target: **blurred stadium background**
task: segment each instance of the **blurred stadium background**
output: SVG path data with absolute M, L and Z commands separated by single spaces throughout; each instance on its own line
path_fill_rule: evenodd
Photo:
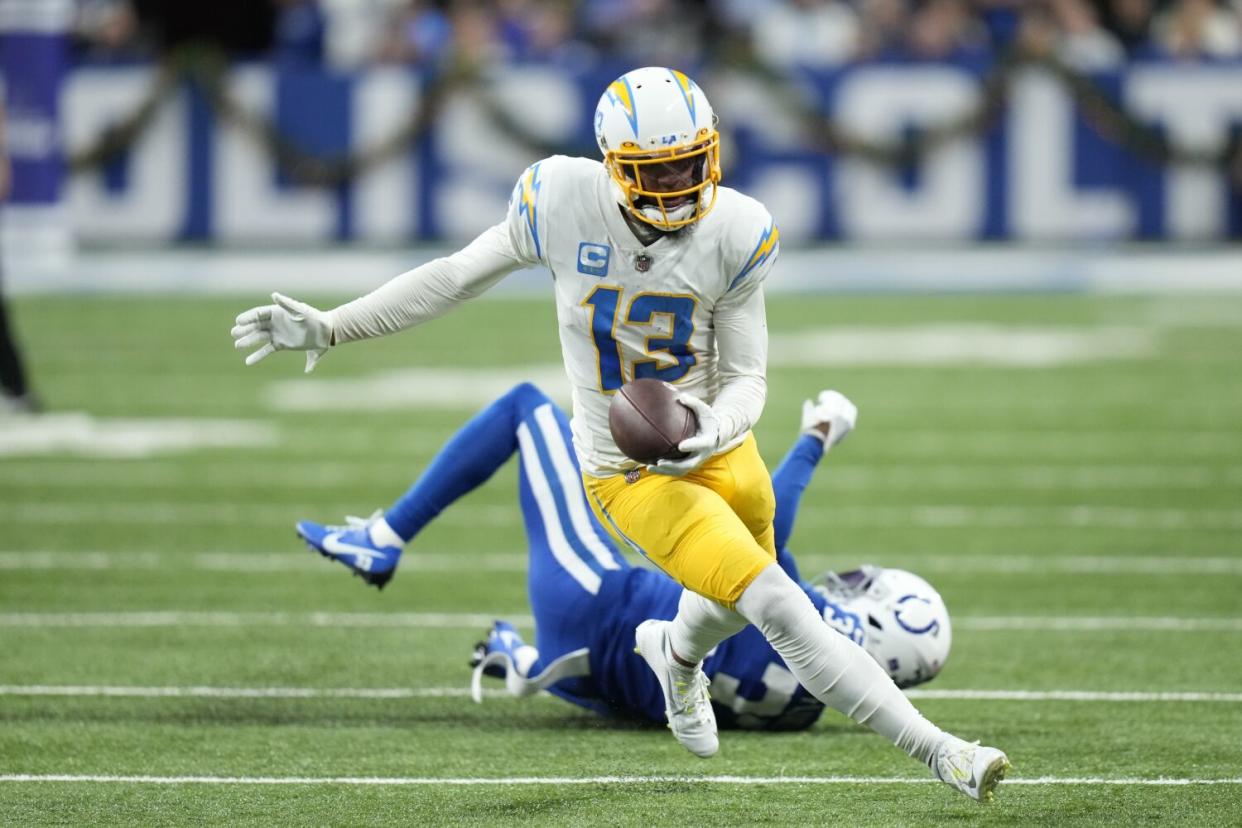
M 496 0 L 214 0 L 0 0 L 0 50 L 12 192 L 0 213 L 7 315 L 27 369 L 30 396 L 0 405 L 0 821 L 8 823 L 635 823 L 661 822 L 906 824 L 966 818 L 1022 824 L 1236 824 L 1242 728 L 1242 508 L 1242 3 L 1211 0 Z M 563 387 L 546 274 L 520 273 L 472 306 L 405 336 L 332 351 L 311 378 L 291 356 L 245 370 L 225 335 L 234 315 L 277 289 L 328 308 L 465 241 L 500 217 L 516 176 L 533 160 L 554 153 L 596 156 L 589 115 L 608 80 L 647 63 L 675 66 L 698 80 L 721 115 L 726 182 L 767 203 L 786 242 L 770 291 L 771 397 L 758 433 L 769 463 L 779 460 L 805 396 L 836 386 L 860 404 L 860 427 L 814 481 L 796 544 L 811 570 L 868 561 L 911 568 L 940 588 L 955 619 L 954 656 L 918 702 L 943 724 L 1008 749 L 1019 780 L 988 813 L 914 782 L 918 770 L 836 716 L 806 734 L 729 734 L 712 765 L 692 764 L 667 734 L 608 723 L 552 700 L 468 702 L 464 659 L 492 616 L 530 622 L 512 468 L 418 538 L 392 587 L 377 595 L 298 547 L 291 526 L 299 518 L 334 521 L 390 502 L 466 415 L 520 379 Z

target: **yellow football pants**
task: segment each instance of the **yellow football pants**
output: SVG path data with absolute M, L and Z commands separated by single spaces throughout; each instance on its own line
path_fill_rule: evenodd
M 683 478 L 642 471 L 598 479 L 584 474 L 584 483 L 591 506 L 597 517 L 619 543 L 644 555 L 684 586 L 731 609 L 753 579 L 776 559 L 773 524 L 775 499 L 770 476 L 751 434 L 741 445 L 714 457 Z

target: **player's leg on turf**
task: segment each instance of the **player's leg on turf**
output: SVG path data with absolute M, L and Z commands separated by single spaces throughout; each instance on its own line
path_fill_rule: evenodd
M 720 462 L 708 464 L 691 480 L 704 484 L 721 496 L 766 553 L 776 556 L 774 526 L 775 496 L 770 475 L 760 455 L 753 435 L 749 435 L 741 446 L 721 457 Z M 697 664 L 719 643 L 742 629 L 748 623 L 745 618 L 718 603 L 690 590 L 685 590 L 680 600 L 678 612 L 668 628 L 670 650 L 689 664 Z
M 536 629 L 535 647 L 524 650 L 521 658 L 509 658 L 505 668 L 515 670 L 527 683 L 509 681 L 510 690 L 521 695 L 535 687 L 545 688 L 571 702 L 598 710 L 589 674 L 588 633 L 603 577 L 610 571 L 628 570 L 629 565 L 616 551 L 588 507 L 573 449 L 567 416 L 546 397 L 543 403 L 529 408 L 516 429 L 520 460 L 519 496 L 529 549 L 528 592 Z
M 932 769 L 935 776 L 975 799 L 988 799 L 1010 765 L 1006 756 L 994 748 L 978 747 L 944 732 L 922 716 L 881 667 L 856 642 L 829 629 L 802 589 L 775 563 L 760 573 L 746 588 L 736 603 L 736 610 L 759 628 L 802 685 L 819 700 L 890 739 L 894 744 Z
M 742 568 L 751 575 L 742 575 L 732 593 L 744 585 L 748 578 L 776 557 L 773 522 L 775 499 L 770 476 L 760 456 L 754 437 L 750 435 L 739 447 L 712 460 L 681 480 L 710 490 L 722 500 L 764 552 L 765 558 L 755 558 L 752 565 Z M 680 601 L 678 614 L 667 628 L 671 655 L 690 665 L 699 663 L 714 646 L 746 626 L 747 621 L 718 602 L 704 597 L 704 591 L 691 585 Z M 750 559 L 754 551 L 734 527 L 730 532 L 730 542 L 736 545 L 738 553 Z M 658 486 L 662 480 L 656 479 L 652 483 Z M 696 518 L 700 523 L 711 518 Z
M 717 751 L 716 722 L 707 696 L 707 682 L 699 662 L 707 651 L 747 623 L 729 610 L 753 577 L 775 560 L 771 526 L 771 484 L 755 487 L 733 454 L 753 452 L 761 470 L 752 439 L 730 452 L 713 458 L 693 473 L 681 478 L 647 473 L 601 478 L 585 477 L 585 484 L 599 518 L 620 541 L 649 558 L 683 586 L 718 603 L 719 607 L 693 595 L 684 595 L 675 622 L 648 620 L 635 630 L 636 647 L 661 684 L 670 729 L 681 744 L 700 757 L 708 758 Z M 753 514 L 748 526 L 729 500 Z M 702 649 L 702 653 L 688 658 L 681 652 L 684 643 L 689 649 Z M 761 546 L 755 535 L 766 539 L 768 548 Z M 696 605 L 704 612 L 687 612 Z
M 599 520 L 619 542 L 651 560 L 682 585 L 731 609 L 749 582 L 776 559 L 770 518 L 774 503 L 771 486 L 751 439 L 733 450 L 713 458 L 692 473 L 680 478 L 644 471 L 605 478 L 584 477 L 585 488 Z M 761 472 L 753 475 L 739 456 L 752 455 Z
M 447 441 L 416 481 L 383 515 L 351 526 L 327 526 L 308 521 L 298 522 L 297 532 L 313 549 L 343 564 L 373 584 L 383 586 L 396 570 L 404 544 L 409 542 L 433 519 L 452 503 L 488 480 L 518 449 L 518 427 L 526 416 L 541 406 L 551 402 L 534 384 L 524 383 L 515 387 L 475 415 Z
M 710 632 L 725 633 L 735 621 L 724 611 L 729 608 L 756 625 L 784 660 L 802 685 L 823 703 L 876 730 L 936 772 L 937 776 L 977 799 L 988 795 L 1008 766 L 1003 754 L 987 747 L 971 751 L 970 746 L 940 730 L 922 716 L 862 647 L 830 630 L 799 586 L 783 571 L 721 495 L 691 479 L 645 475 L 631 483 L 622 478 L 586 478 L 587 490 L 605 525 L 621 540 L 650 558 L 683 585 L 722 606 L 721 611 L 687 596 L 678 613 L 699 616 L 686 619 L 698 634 L 678 643 L 684 660 L 699 660 L 712 645 Z M 677 670 L 666 661 L 652 667 Z M 650 639 L 653 622 L 644 622 Z M 953 758 L 942 762 L 941 753 Z
M 487 481 L 518 449 L 518 428 L 538 408 L 552 403 L 538 387 L 530 383 L 521 383 L 508 391 L 469 420 L 450 438 L 415 482 L 384 514 L 384 520 L 404 543 L 408 543 L 432 520 L 455 501 Z

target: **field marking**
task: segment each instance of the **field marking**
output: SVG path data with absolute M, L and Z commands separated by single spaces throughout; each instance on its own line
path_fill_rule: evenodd
M 388 699 L 469 698 L 470 690 L 466 687 L 379 688 L 236 687 L 194 686 L 39 685 L 0 685 L 0 696 L 25 697 L 180 698 L 269 699 Z M 904 692 L 909 698 L 917 700 L 955 700 L 1138 703 L 1242 703 L 1242 693 L 1179 691 L 1158 692 L 1144 691 L 1027 690 L 954 689 L 946 690 L 912 689 Z M 488 696 L 496 698 L 510 697 L 508 691 L 497 689 L 485 691 Z M 540 698 L 555 699 L 550 694 L 540 694 Z
M 563 777 L 559 776 L 491 777 L 294 777 L 102 775 L 78 774 L 2 774 L 0 782 L 15 783 L 38 783 L 42 782 L 177 785 L 193 784 L 214 785 L 303 785 L 382 786 L 525 786 L 689 784 L 754 785 L 918 785 L 935 784 L 939 781 L 930 777 L 832 776 L 741 776 L 729 775 L 707 776 L 677 775 Z M 1005 779 L 1004 786 L 1148 786 L 1171 787 L 1223 785 L 1242 785 L 1242 777 L 1205 779 L 1188 778 L 1090 777 L 1034 777 Z
M 1242 466 L 1214 467 L 1184 464 L 996 465 L 992 464 L 854 465 L 839 463 L 816 479 L 831 489 L 865 489 L 902 490 L 1003 488 L 1027 491 L 1084 491 L 1197 490 L 1217 486 L 1242 487 Z M 121 472 L 109 463 L 63 463 L 7 468 L 0 474 L 0 486 L 127 490 L 150 488 L 179 491 L 238 486 L 240 460 L 224 465 L 195 463 L 193 475 L 178 463 L 138 467 L 127 465 Z M 345 480 L 365 475 L 369 478 L 393 476 L 405 480 L 421 465 L 412 456 L 409 463 L 395 464 L 281 460 L 279 468 L 264 470 L 264 486 L 298 490 L 337 490 Z M 437 432 L 432 438 L 437 446 L 443 435 Z M 420 460 L 430 456 L 429 452 L 419 452 Z
M 0 613 L 0 627 L 171 627 L 186 626 L 219 627 L 271 627 L 275 626 L 424 628 L 431 629 L 489 628 L 498 617 L 524 627 L 534 627 L 533 616 L 523 613 L 401 613 L 329 612 L 300 613 L 207 611 L 144 611 L 146 612 Z
M 201 571 L 229 573 L 284 572 L 298 571 L 339 577 L 344 570 L 304 551 L 292 550 L 288 552 L 213 552 L 191 553 L 147 551 L 113 552 L 87 550 L 76 552 L 41 550 L 0 550 L 0 570 L 56 570 L 126 571 L 191 569 Z M 464 554 L 412 552 L 403 557 L 400 568 L 421 571 L 456 572 L 526 572 L 529 556 L 524 552 L 469 553 Z
M 934 324 L 890 326 L 876 325 L 805 329 L 788 333 L 775 333 L 770 336 L 769 363 L 780 366 L 880 365 L 991 365 L 1038 368 L 1086 362 L 1147 357 L 1156 352 L 1157 338 L 1152 328 L 1113 326 L 1070 327 L 1002 326 L 980 323 L 942 323 Z
M 1088 617 L 1028 616 L 977 616 L 951 619 L 954 630 L 988 631 L 1008 631 L 1081 632 L 1106 631 L 1187 632 L 1201 631 L 1242 632 L 1242 618 L 1129 617 L 1123 616 Z
M 68 685 L 0 685 L 0 696 L 39 697 L 180 698 L 266 699 L 409 699 L 436 698 L 471 698 L 470 687 L 379 688 L 237 687 L 197 686 L 90 686 Z M 484 690 L 485 695 L 493 697 L 511 697 L 506 690 Z
M 982 554 L 874 554 L 838 553 L 830 556 L 811 553 L 798 555 L 799 564 L 810 571 L 839 567 L 846 561 L 875 560 L 927 574 L 993 573 L 1066 573 L 1090 575 L 1209 575 L 1242 576 L 1242 556 L 1135 557 L 1124 555 L 1087 555 L 1057 554 L 1053 556 Z M 254 551 L 185 553 L 148 551 L 114 552 L 98 551 L 0 550 L 0 571 L 132 571 L 190 569 L 200 571 L 240 574 L 260 572 L 295 572 L 340 576 L 341 569 L 303 551 L 276 552 Z M 400 567 L 422 572 L 526 572 L 529 565 L 527 552 L 469 552 L 461 554 L 426 552 L 415 549 L 404 556 Z
M 521 382 L 535 382 L 552 398 L 564 404 L 572 400 L 571 389 L 563 367 L 559 362 L 521 366 L 477 368 L 459 366 L 446 368 L 413 368 L 385 371 L 352 378 L 306 378 L 282 380 L 270 384 L 264 396 L 266 407 L 276 411 L 350 411 L 456 409 L 486 406 Z
M 1135 508 L 1107 506 L 1056 506 L 1050 507 L 1006 505 L 984 507 L 952 504 L 914 505 L 898 507 L 849 506 L 828 510 L 804 510 L 798 525 L 825 528 L 889 528 L 900 526 L 933 529 L 980 528 L 1031 529 L 1065 528 L 1149 531 L 1229 531 L 1242 529 L 1242 509 Z M 165 526 L 278 525 L 321 510 L 303 504 L 243 501 L 217 503 L 157 501 L 76 501 L 0 502 L 0 521 L 22 525 L 75 525 L 88 524 Z M 491 504 L 445 513 L 438 522 L 456 526 L 520 527 L 523 516 L 513 505 Z
M 1184 702 L 1242 703 L 1242 693 L 1233 692 L 1155 691 L 1016 690 L 956 689 L 952 690 L 913 689 L 904 691 L 909 698 L 924 700 L 1040 701 L 1103 702 L 1115 703 Z
M 121 627 L 256 627 L 296 626 L 325 628 L 342 627 L 456 629 L 487 629 L 499 617 L 521 626 L 533 629 L 535 619 L 527 613 L 427 612 L 366 613 L 362 612 L 316 612 L 312 613 L 157 610 L 153 611 L 95 612 L 0 612 L 0 627 L 48 628 L 53 627 L 100 628 Z M 1130 616 L 965 616 L 952 619 L 954 631 L 1034 631 L 1057 632 L 1137 631 L 1150 632 L 1242 632 L 1242 617 L 1205 618 Z
M 125 419 L 121 418 L 98 419 L 79 411 L 6 419 L 4 431 L 0 431 L 0 457 L 27 456 L 67 453 L 105 458 L 143 458 L 161 453 L 187 451 L 205 448 L 266 448 L 279 444 L 279 432 L 273 424 L 257 420 L 168 418 Z

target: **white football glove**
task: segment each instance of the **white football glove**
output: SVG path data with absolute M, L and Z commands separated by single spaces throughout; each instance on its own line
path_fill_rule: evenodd
M 253 365 L 277 350 L 298 350 L 307 352 L 305 372 L 310 373 L 331 344 L 333 331 L 332 316 L 307 304 L 274 292 L 271 297 L 276 304 L 254 307 L 238 315 L 231 334 L 235 341 L 235 349 L 242 350 L 258 345 L 263 346 L 246 357 L 246 365 Z
M 688 455 L 679 459 L 663 459 L 649 467 L 653 472 L 674 476 L 684 476 L 700 466 L 716 453 L 720 443 L 719 420 L 711 406 L 695 397 L 683 393 L 678 395 L 677 401 L 694 412 L 698 422 L 698 429 L 695 434 L 679 443 L 678 449 Z
M 802 433 L 815 437 L 824 443 L 825 452 L 843 440 L 855 426 L 858 414 L 857 407 L 846 397 L 836 390 L 825 390 L 820 393 L 816 401 L 807 400 L 803 402 L 801 426 Z

